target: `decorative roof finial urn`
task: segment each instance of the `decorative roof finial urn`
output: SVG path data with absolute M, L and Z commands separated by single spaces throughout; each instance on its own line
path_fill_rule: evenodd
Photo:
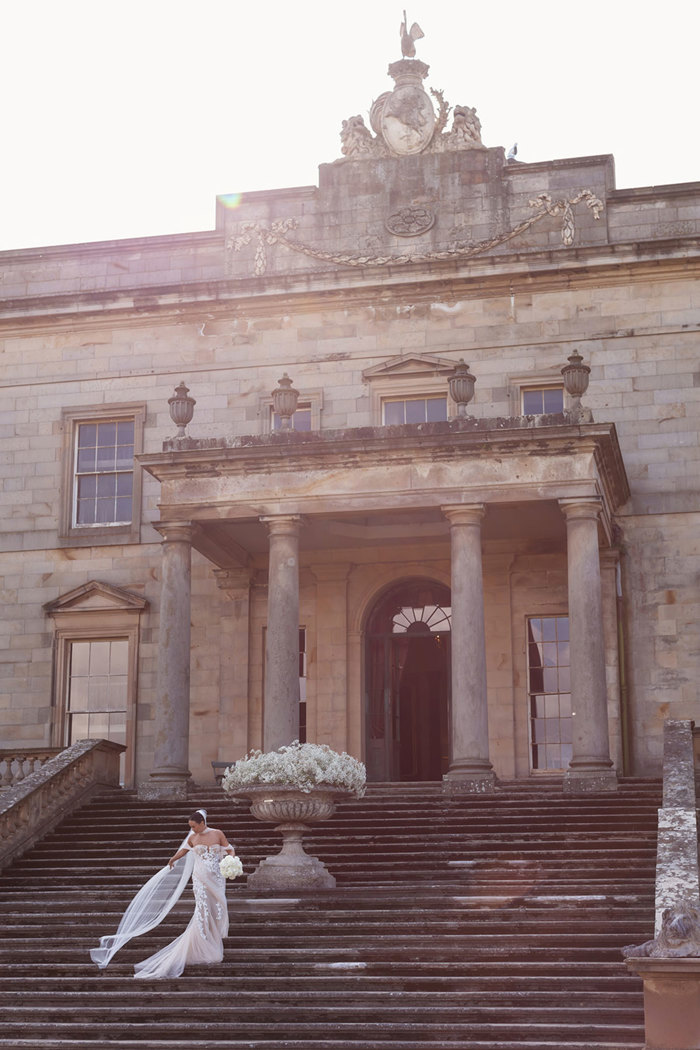
M 461 357 L 452 374 L 448 378 L 448 384 L 450 396 L 457 406 L 457 417 L 467 417 L 467 405 L 473 399 L 476 377 L 470 373 L 469 367 Z
M 280 418 L 280 430 L 291 430 L 291 420 L 296 410 L 300 392 L 292 386 L 292 381 L 286 372 L 278 381 L 279 385 L 271 394 L 274 413 Z
M 581 398 L 588 388 L 590 371 L 590 367 L 584 364 L 582 356 L 575 350 L 568 358 L 569 364 L 561 368 L 566 393 L 571 397 L 571 404 L 567 414 L 572 422 L 576 423 L 585 422 L 592 422 L 593 418 L 590 409 L 583 407 L 581 403 Z
M 190 423 L 193 417 L 194 406 L 197 401 L 193 398 L 188 396 L 189 389 L 183 380 L 175 389 L 175 393 L 168 400 L 171 419 L 179 429 L 176 438 L 183 438 L 186 436 L 185 431 L 186 426 Z

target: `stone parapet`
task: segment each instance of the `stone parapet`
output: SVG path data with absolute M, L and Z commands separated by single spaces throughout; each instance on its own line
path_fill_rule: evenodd
M 0 798 L 0 838 L 3 844 L 0 854 L 0 868 L 4 867 L 31 847 L 76 807 L 83 804 L 94 794 L 106 788 L 117 788 L 119 784 L 119 758 L 125 746 L 106 740 L 83 740 L 72 745 L 48 761 L 37 771 L 29 774 L 17 785 L 4 792 Z

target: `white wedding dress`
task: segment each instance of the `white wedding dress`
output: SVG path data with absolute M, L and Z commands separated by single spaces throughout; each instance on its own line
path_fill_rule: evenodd
M 165 917 L 181 895 L 191 873 L 195 903 L 194 913 L 185 931 L 172 942 L 142 962 L 135 964 L 135 977 L 150 979 L 180 977 L 186 965 L 216 963 L 223 960 L 223 938 L 227 935 L 229 923 L 224 879 L 219 870 L 220 859 L 233 850 L 217 844 L 188 846 L 186 839 L 182 847 L 189 852 L 171 868 L 164 867 L 144 885 L 126 910 L 116 934 L 100 938 L 100 947 L 90 951 L 91 959 L 102 968 L 108 964 L 112 957 L 127 941 L 156 927 Z

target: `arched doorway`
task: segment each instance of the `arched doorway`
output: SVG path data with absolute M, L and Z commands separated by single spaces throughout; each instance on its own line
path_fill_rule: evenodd
M 450 672 L 450 591 L 446 586 L 427 580 L 411 580 L 395 586 L 381 597 L 369 617 L 365 634 L 366 698 L 366 760 L 368 779 L 372 781 L 423 781 L 440 779 L 448 767 L 449 745 L 448 741 Z

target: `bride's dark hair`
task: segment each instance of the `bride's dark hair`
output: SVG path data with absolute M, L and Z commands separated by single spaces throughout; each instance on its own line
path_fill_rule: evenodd
M 201 810 L 195 810 L 188 819 L 197 823 L 206 823 L 206 813 Z

